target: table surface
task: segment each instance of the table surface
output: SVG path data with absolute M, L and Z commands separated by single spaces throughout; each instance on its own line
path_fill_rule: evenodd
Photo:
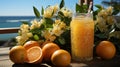
M 94 57 L 95 58 L 91 61 L 87 62 L 74 62 L 72 61 L 70 65 L 67 67 L 120 67 L 120 55 L 119 57 L 118 55 L 113 58 L 114 59 L 108 60 L 104 60 Z M 3 47 L 5 48 L 0 48 L 0 67 L 56 67 L 50 64 L 43 63 L 34 65 L 32 64 L 14 64 L 14 63 L 10 61 L 9 56 L 9 47 Z

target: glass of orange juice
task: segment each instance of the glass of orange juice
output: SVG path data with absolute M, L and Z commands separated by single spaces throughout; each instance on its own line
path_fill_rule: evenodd
M 93 52 L 94 38 L 94 23 L 93 19 L 92 14 L 88 13 L 76 13 L 72 19 L 71 24 L 70 22 L 71 34 L 71 49 L 72 53 L 71 51 L 72 55 L 72 59 L 76 61 L 89 61 L 93 59 Z

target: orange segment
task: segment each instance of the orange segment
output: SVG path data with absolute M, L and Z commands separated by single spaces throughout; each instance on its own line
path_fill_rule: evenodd
M 40 47 L 36 46 L 32 47 L 29 49 L 27 51 L 28 63 L 36 63 L 34 64 L 38 63 L 42 63 L 41 62 L 43 58 L 42 49 Z

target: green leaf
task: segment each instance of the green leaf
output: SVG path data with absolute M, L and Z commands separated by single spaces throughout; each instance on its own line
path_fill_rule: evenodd
M 120 11 L 120 10 L 114 10 L 112 14 L 113 15 L 117 15 Z
M 79 8 L 81 8 L 79 4 L 76 3 L 76 12 L 78 12 L 83 11 Z
M 54 14 L 54 10 L 52 13 L 52 17 Z
M 115 31 L 111 33 L 110 33 L 109 37 L 113 37 L 118 38 L 120 39 L 120 31 Z
M 36 35 L 41 35 L 41 29 L 40 28 L 36 28 L 29 31 L 32 33 L 34 34 L 32 35 L 38 34 Z
M 43 30 L 45 28 L 44 24 L 45 23 L 41 24 L 40 29 Z
M 65 43 L 65 39 L 63 37 L 59 37 L 59 39 L 58 39 L 61 44 L 64 45 Z
M 82 7 L 84 11 L 84 13 L 87 13 L 88 11 L 88 5 L 83 5 Z
M 88 9 L 88 6 L 86 5 L 80 5 L 76 3 L 76 12 L 81 13 L 87 13 Z
M 40 19 L 40 14 L 37 8 L 33 6 L 34 13 L 38 19 L 39 17 Z
M 29 22 L 25 21 L 21 21 L 23 25 L 24 24 L 29 24 Z
M 97 7 L 98 9 L 102 9 L 104 8 L 100 5 L 95 5 L 95 7 Z
M 63 17 L 64 19 L 64 14 L 60 11 L 58 13 L 58 17 L 62 20 Z
M 101 39 L 107 38 L 109 36 L 107 36 L 103 33 L 99 34 L 95 34 L 95 36 L 100 38 Z
M 44 13 L 44 9 L 42 5 L 42 9 L 41 12 L 43 16 Z
M 96 20 L 96 16 L 101 10 L 102 9 L 97 9 L 97 10 L 93 12 L 93 16 L 94 20 Z
M 64 0 L 61 0 L 60 6 L 59 6 L 61 10 L 62 6 L 63 8 L 65 4 Z
M 70 21 L 71 23 L 72 18 L 66 17 L 64 17 L 62 21 L 64 21 L 64 24 L 65 22 L 67 26 L 70 26 Z
M 44 24 L 46 28 L 52 28 L 54 26 L 52 26 L 54 21 L 50 18 L 45 18 L 45 24 Z

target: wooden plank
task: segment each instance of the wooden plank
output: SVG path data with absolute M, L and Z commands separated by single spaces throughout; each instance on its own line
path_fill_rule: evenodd
M 18 27 L 12 27 L 10 28 L 0 28 L 0 34 L 11 33 L 17 33 L 20 28 Z
M 12 67 L 12 66 L 14 63 L 9 60 L 9 54 L 8 56 L 9 52 L 9 48 L 11 47 L 5 47 L 3 48 L 4 47 L 0 48 L 0 67 Z
M 3 47 L 5 48 L 0 48 L 0 56 L 4 54 L 8 54 L 10 47 Z

